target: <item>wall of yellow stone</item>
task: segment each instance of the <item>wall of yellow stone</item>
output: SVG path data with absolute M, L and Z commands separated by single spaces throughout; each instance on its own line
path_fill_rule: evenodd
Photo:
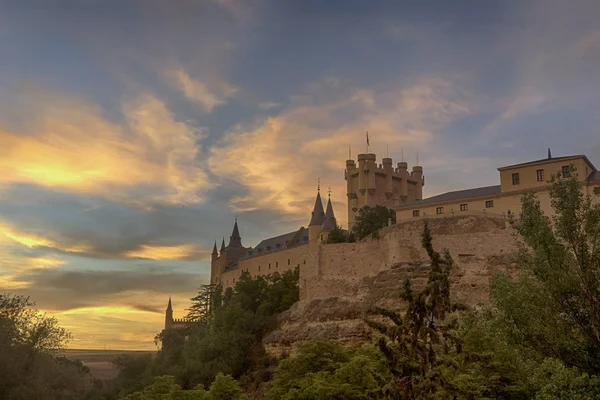
M 276 272 L 281 273 L 292 270 L 299 265 L 303 265 L 306 259 L 306 253 L 308 248 L 308 244 L 303 245 L 261 255 L 241 260 L 237 269 L 228 271 L 221 273 L 220 283 L 222 284 L 224 289 L 234 286 L 236 281 L 239 280 L 242 271 L 247 271 L 253 276 L 267 275 Z

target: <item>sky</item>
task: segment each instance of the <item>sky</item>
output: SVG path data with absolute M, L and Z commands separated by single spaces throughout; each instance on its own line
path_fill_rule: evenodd
M 229 236 L 236 216 L 244 245 L 255 246 L 260 240 L 308 225 L 318 182 L 329 189 L 339 223 L 346 225 L 344 166 L 349 153 L 365 152 L 365 131 L 369 131 L 370 151 L 415 165 L 417 156 L 426 176 L 425 197 L 460 189 L 498 184 L 498 167 L 545 157 L 549 147 L 554 156 L 583 154 L 600 167 L 600 2 L 593 0 L 470 1 L 240 0 L 0 0 L 0 291 L 26 295 L 73 334 L 70 348 L 154 349 L 153 336 L 163 328 L 166 303 L 171 295 L 176 317 L 182 317 L 198 287 L 209 280 L 210 253 L 214 242 Z

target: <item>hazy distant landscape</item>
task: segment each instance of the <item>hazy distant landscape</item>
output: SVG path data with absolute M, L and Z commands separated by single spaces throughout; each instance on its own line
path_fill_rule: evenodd
M 153 354 L 156 352 L 150 351 L 139 351 L 117 350 L 93 350 L 71 349 L 67 349 L 63 351 L 63 355 L 70 360 L 81 360 L 83 364 L 89 368 L 94 377 L 102 379 L 113 379 L 117 374 L 117 369 L 113 366 L 112 361 L 121 354 L 128 354 L 132 356 L 138 356 L 150 353 Z

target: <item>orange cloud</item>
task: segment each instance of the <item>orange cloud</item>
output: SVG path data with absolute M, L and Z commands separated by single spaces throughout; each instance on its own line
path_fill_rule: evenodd
M 8 240 L 29 248 L 42 247 L 47 247 L 59 249 L 70 252 L 84 252 L 89 250 L 89 248 L 85 246 L 66 246 L 47 238 L 34 234 L 20 231 L 0 221 L 0 243 L 6 244 Z M 41 266 L 56 266 L 61 264 L 60 260 L 49 258 L 31 258 L 30 260 Z
M 19 134 L 0 128 L 0 185 L 23 182 L 82 193 L 98 194 L 112 199 L 133 201 L 196 202 L 201 200 L 197 195 L 199 189 L 205 187 L 207 180 L 206 173 L 196 163 L 196 155 L 201 150 L 197 142 L 199 132 L 187 123 L 176 120 L 164 103 L 152 95 L 143 95 L 125 103 L 122 110 L 127 123 L 120 125 L 107 121 L 98 107 L 81 99 L 62 96 L 52 96 L 34 91 L 23 94 L 26 102 L 31 102 L 32 112 L 31 124 L 28 128 L 28 134 Z M 141 199 L 139 193 L 129 194 L 127 189 L 137 185 L 144 185 L 152 192 Z
M 378 153 L 379 158 L 386 153 L 386 146 L 399 153 L 400 148 L 415 149 L 429 147 L 436 132 L 454 119 L 470 112 L 469 107 L 455 98 L 456 87 L 440 78 L 428 78 L 406 88 L 384 91 L 357 89 L 328 100 L 330 92 L 337 93 L 342 85 L 337 79 L 328 79 L 323 85 L 314 85 L 305 93 L 294 98 L 292 104 L 278 115 L 259 122 L 253 126 L 238 126 L 231 131 L 218 146 L 212 149 L 209 164 L 211 171 L 217 175 L 238 181 L 249 188 L 249 195 L 232 199 L 231 205 L 235 210 L 274 209 L 287 214 L 301 223 L 308 219 L 308 211 L 315 196 L 317 177 L 325 185 L 332 185 L 332 198 L 336 203 L 336 215 L 342 224 L 346 224 L 346 190 L 343 173 L 349 145 L 354 145 L 353 154 L 365 151 L 364 138 L 366 130 L 370 132 L 371 146 L 370 151 Z
M 199 251 L 198 247 L 193 245 L 158 246 L 148 245 L 142 245 L 139 249 L 133 250 L 124 254 L 125 257 L 136 258 L 143 258 L 157 260 L 179 260 L 186 259 L 198 253 Z M 204 251 L 205 255 L 210 254 L 206 251 Z

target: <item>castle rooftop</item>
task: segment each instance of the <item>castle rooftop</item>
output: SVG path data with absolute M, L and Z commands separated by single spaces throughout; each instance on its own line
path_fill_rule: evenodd
M 495 186 L 490 186 L 454 191 L 445 193 L 435 196 L 413 202 L 398 207 L 396 208 L 410 207 L 418 205 L 441 202 L 458 200 L 468 198 L 473 198 L 501 194 L 501 185 L 493 185 Z

